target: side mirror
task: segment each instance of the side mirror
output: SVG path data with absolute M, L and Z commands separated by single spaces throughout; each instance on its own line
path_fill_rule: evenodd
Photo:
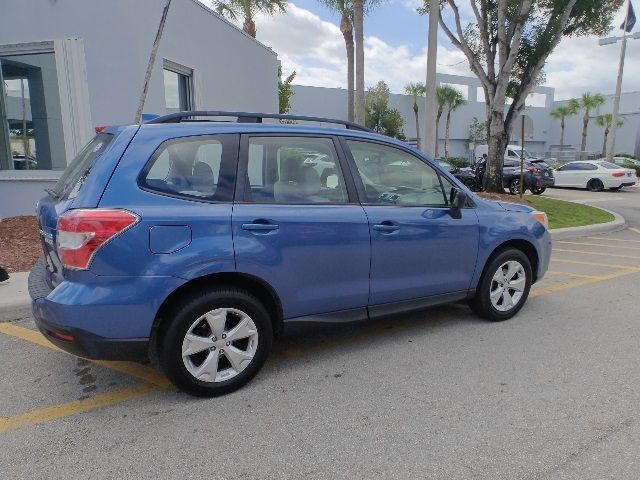
M 467 195 L 465 191 L 454 188 L 452 188 L 450 195 L 450 209 L 449 213 L 453 219 L 460 219 L 462 216 L 461 210 L 466 204 L 467 199 Z

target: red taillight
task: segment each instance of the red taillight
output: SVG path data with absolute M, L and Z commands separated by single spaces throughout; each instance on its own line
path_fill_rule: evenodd
M 616 172 L 612 173 L 612 176 L 615 177 L 624 177 L 625 175 L 625 173 L 623 172 Z
M 101 133 L 105 131 L 107 127 L 107 125 L 99 125 L 95 127 L 95 133 Z
M 533 173 L 541 173 L 542 171 L 542 170 L 536 167 L 528 167 L 527 170 L 528 172 Z
M 139 221 L 139 217 L 133 213 L 123 210 L 95 209 L 78 209 L 68 211 L 59 217 L 57 225 L 57 246 L 58 254 L 63 265 L 68 268 L 77 269 L 87 269 L 95 253 L 106 243 Z
M 48 331 L 49 334 L 55 338 L 62 341 L 67 342 L 72 342 L 74 341 L 74 337 L 70 334 L 64 333 L 57 331 Z

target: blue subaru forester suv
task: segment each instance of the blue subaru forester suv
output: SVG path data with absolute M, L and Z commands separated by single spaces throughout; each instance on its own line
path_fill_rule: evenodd
M 286 116 L 300 124 L 263 123 L 263 118 L 282 120 L 283 116 L 230 112 L 184 112 L 158 118 L 142 125 L 103 128 L 69 166 L 54 189 L 38 203 L 37 213 L 45 257 L 31 271 L 29 286 L 36 323 L 43 334 L 60 348 L 86 358 L 129 360 L 156 358 L 172 383 L 191 394 L 209 396 L 228 393 L 247 383 L 265 362 L 274 338 L 288 321 L 343 322 L 384 316 L 447 302 L 466 300 L 474 312 L 491 321 L 507 320 L 523 307 L 532 284 L 544 276 L 552 250 L 545 215 L 526 206 L 482 200 L 467 190 L 458 180 L 414 148 L 346 122 L 319 118 Z M 313 121 L 342 125 L 329 128 L 307 126 Z

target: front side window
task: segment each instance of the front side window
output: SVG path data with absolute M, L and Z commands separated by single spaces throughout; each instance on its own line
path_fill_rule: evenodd
M 347 203 L 348 197 L 333 140 L 326 138 L 283 137 L 251 137 L 249 141 L 247 171 L 248 183 L 245 195 L 246 200 L 255 203 L 291 203 L 298 204 L 329 203 Z
M 438 172 L 426 163 L 414 156 L 396 148 L 373 143 L 351 140 L 346 140 L 356 165 L 365 190 L 367 204 L 386 204 L 436 206 L 448 206 L 448 193 L 443 186 Z
M 227 174 L 223 166 L 223 157 L 224 145 L 221 139 L 193 137 L 173 140 L 164 143 L 153 156 L 143 175 L 142 186 L 150 190 L 173 195 L 184 196 L 216 201 L 230 201 L 233 181 L 232 175 Z

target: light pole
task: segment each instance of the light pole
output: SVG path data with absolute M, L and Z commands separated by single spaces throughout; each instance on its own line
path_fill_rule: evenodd
M 625 19 L 624 28 L 624 34 L 620 37 L 617 36 L 604 38 L 599 40 L 599 45 L 602 46 L 613 44 L 621 40 L 622 42 L 616 88 L 613 104 L 612 122 L 607 151 L 607 160 L 611 162 L 615 152 L 616 134 L 618 123 L 622 81 L 623 74 L 627 40 L 629 38 L 640 39 L 640 32 L 637 32 L 632 35 L 628 35 L 626 31 L 627 25 L 627 19 Z
M 440 12 L 439 9 L 439 2 L 435 0 L 431 0 L 429 7 L 429 20 L 426 81 L 425 119 L 422 139 L 422 150 L 430 156 L 435 156 L 437 138 L 435 134 L 436 130 L 436 75 L 437 43 L 438 25 Z

